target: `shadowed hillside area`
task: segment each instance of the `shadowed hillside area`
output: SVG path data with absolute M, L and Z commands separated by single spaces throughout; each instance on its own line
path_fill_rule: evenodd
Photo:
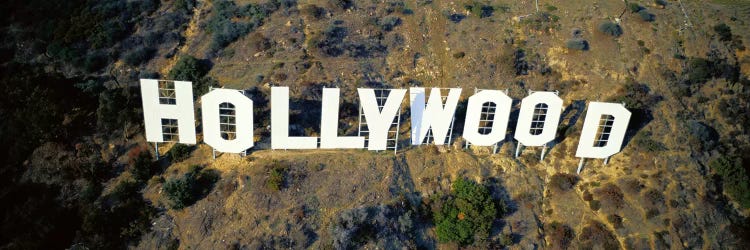
M 0 249 L 743 249 L 750 245 L 750 48 L 750 2 L 742 0 L 539 1 L 319 0 L 70 0 L 66 1 L 8 0 L 0 10 L 0 93 L 0 182 Z M 359 128 L 359 88 L 463 88 L 450 144 L 412 146 L 409 101 L 402 102 L 397 152 L 358 150 L 270 150 L 270 87 L 289 86 L 291 136 L 320 136 L 322 88 L 341 88 L 339 135 L 356 136 Z M 145 137 L 139 78 L 192 81 L 198 145 L 160 143 L 157 150 Z M 255 146 L 245 154 L 215 153 L 203 141 L 200 97 L 212 88 L 240 89 L 253 100 Z M 621 152 L 608 159 L 586 159 L 580 175 L 576 173 L 580 159 L 575 156 L 589 101 L 623 103 L 632 113 Z M 496 147 L 466 146 L 462 136 L 467 99 L 478 89 L 505 90 L 514 101 L 507 138 Z M 518 141 L 512 139 L 521 101 L 532 91 L 557 91 L 564 102 L 560 124 L 548 148 L 522 146 L 519 158 L 514 157 Z

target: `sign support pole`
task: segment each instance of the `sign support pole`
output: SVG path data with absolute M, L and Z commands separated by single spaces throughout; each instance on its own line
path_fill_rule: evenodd
M 577 173 L 577 174 L 581 174 L 580 173 L 582 169 L 584 164 L 584 159 L 586 158 L 581 158 L 581 159 L 578 166 Z

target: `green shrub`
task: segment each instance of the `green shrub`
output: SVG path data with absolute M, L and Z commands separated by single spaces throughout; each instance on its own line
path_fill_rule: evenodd
M 136 156 L 131 165 L 130 171 L 136 181 L 140 183 L 143 183 L 150 178 L 155 172 L 154 166 L 152 163 L 152 157 L 148 152 L 142 151 Z
M 439 242 L 455 242 L 461 245 L 470 245 L 475 239 L 486 239 L 489 235 L 492 224 L 497 215 L 497 209 L 488 189 L 481 185 L 471 181 L 460 178 L 453 185 L 452 194 L 444 198 L 438 208 L 433 208 L 433 219 L 436 226 L 436 231 Z
M 125 54 L 123 58 L 123 61 L 127 64 L 133 66 L 137 66 L 151 59 L 154 55 L 156 51 L 156 50 L 152 48 L 142 47 L 137 49 L 136 49 Z
M 644 9 L 642 6 L 637 3 L 629 3 L 628 5 L 628 9 L 629 9 L 631 13 L 636 13 Z
M 623 34 L 622 28 L 617 24 L 610 21 L 606 21 L 606 22 L 601 23 L 599 27 L 599 31 L 603 33 L 614 37 L 618 37 Z
M 710 79 L 713 73 L 712 70 L 712 65 L 711 61 L 701 58 L 690 58 L 688 64 L 688 79 L 689 83 L 694 84 L 699 83 L 703 83 Z
M 744 168 L 740 159 L 732 159 L 728 157 L 722 156 L 710 162 L 709 165 L 714 172 L 722 178 L 722 186 L 726 194 L 738 203 L 744 208 L 750 208 L 750 179 L 745 168 Z
M 496 9 L 492 6 L 475 1 L 467 5 L 465 3 L 464 8 L 472 14 L 470 15 L 481 17 L 479 18 L 484 18 L 491 17 L 493 14 L 495 10 Z
M 269 168 L 268 172 L 269 176 L 266 182 L 266 187 L 271 190 L 277 191 L 281 190 L 284 186 L 285 178 L 288 167 L 287 165 L 281 163 L 275 162 Z
M 573 38 L 575 39 L 571 39 L 566 42 L 566 47 L 570 49 L 585 51 L 587 51 L 589 49 L 589 45 L 587 41 L 583 39 L 577 38 Z
M 218 173 L 212 170 L 206 170 L 197 165 L 191 167 L 189 171 L 179 178 L 172 178 L 166 181 L 163 187 L 164 193 L 171 203 L 171 207 L 174 209 L 181 209 L 191 205 L 206 195 L 210 192 L 214 184 L 219 178 Z
M 184 160 L 188 158 L 195 147 L 191 146 L 185 144 L 177 143 L 166 153 L 166 156 L 170 158 L 173 162 L 179 162 Z
M 388 16 L 379 20 L 378 24 L 384 32 L 385 31 L 391 31 L 397 26 L 401 24 L 401 20 L 399 17 L 393 16 Z
M 657 5 L 662 7 L 662 8 L 668 5 L 668 2 L 665 0 L 656 0 L 653 2 Z
M 187 55 L 180 58 L 167 75 L 167 78 L 171 80 L 176 80 L 191 81 L 193 84 L 193 94 L 196 98 L 208 92 L 208 87 L 217 85 L 216 81 L 212 78 L 206 75 L 210 69 L 209 63 L 191 56 Z
M 727 25 L 725 23 L 721 23 L 713 27 L 714 31 L 719 35 L 719 39 L 722 41 L 731 41 L 732 39 L 732 35 L 731 28 Z
M 638 14 L 642 20 L 647 22 L 651 22 L 655 21 L 655 15 L 652 14 L 645 9 L 638 11 Z

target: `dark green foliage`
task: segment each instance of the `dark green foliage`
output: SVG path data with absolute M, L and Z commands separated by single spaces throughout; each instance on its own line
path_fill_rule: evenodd
M 240 37 L 245 35 L 262 25 L 266 18 L 280 7 L 279 3 L 273 1 L 261 4 L 250 4 L 240 7 L 235 5 L 234 1 L 218 1 L 214 3 L 213 14 L 206 22 L 206 28 L 212 37 L 212 41 L 210 47 L 213 52 L 217 52 L 236 40 Z
M 545 4 L 545 9 L 549 12 L 556 11 L 558 8 L 556 6 L 548 4 Z
M 108 62 L 109 58 L 108 58 L 102 53 L 92 53 L 87 55 L 84 61 L 83 65 L 86 72 L 95 72 L 100 70 L 106 66 Z
M 130 171 L 136 181 L 140 183 L 145 183 L 156 171 L 154 164 L 152 164 L 152 157 L 148 152 L 142 151 L 132 160 Z
M 710 79 L 712 75 L 711 66 L 711 62 L 703 58 L 690 58 L 688 63 L 687 74 L 688 81 L 690 84 L 703 83 Z
M 559 249 L 567 249 L 570 245 L 575 237 L 574 234 L 573 229 L 569 226 L 556 221 L 551 222 L 553 223 L 545 224 L 544 229 L 545 233 L 549 238 L 548 244 Z
M 731 28 L 727 25 L 725 23 L 721 23 L 713 27 L 714 31 L 719 35 L 719 39 L 722 41 L 731 41 L 732 39 L 732 35 Z
M 206 75 L 210 69 L 209 61 L 201 60 L 191 56 L 188 55 L 181 57 L 167 75 L 167 79 L 174 80 L 193 81 L 193 96 L 197 98 L 208 92 L 208 87 L 216 85 L 215 80 L 207 76 Z
M 735 201 L 743 208 L 750 208 L 750 179 L 741 159 L 734 159 L 724 156 L 722 156 L 710 162 L 709 166 L 717 175 L 721 177 L 724 192 Z
M 178 61 L 174 66 L 169 72 L 167 76 L 170 79 L 175 80 L 196 81 L 201 78 L 208 72 L 209 68 L 197 58 L 188 55 L 181 57 Z
M 123 89 L 110 89 L 104 90 L 99 93 L 99 105 L 96 111 L 97 123 L 97 127 L 102 131 L 109 131 L 110 133 L 114 130 L 125 128 L 123 127 L 131 122 L 143 120 L 138 110 L 141 106 L 140 97 L 133 93 L 136 90 L 129 88 L 125 88 Z M 96 85 L 97 89 L 100 85 Z
M 433 219 L 436 226 L 436 231 L 439 242 L 454 242 L 464 245 L 471 244 L 475 239 L 486 239 L 489 235 L 489 231 L 497 215 L 495 204 L 491 197 L 488 189 L 481 185 L 471 181 L 460 178 L 453 184 L 452 195 L 446 197 L 442 202 L 442 206 L 433 209 Z
M 638 11 L 638 14 L 642 20 L 647 22 L 651 22 L 655 21 L 655 15 L 654 15 L 647 10 L 645 9 Z
M 644 8 L 637 3 L 629 3 L 628 5 L 628 9 L 629 9 L 631 13 L 636 13 L 644 9 Z
M 399 17 L 393 16 L 389 16 L 382 18 L 378 23 L 382 30 L 385 31 L 392 31 L 394 27 L 398 26 L 401 24 L 401 20 Z
M 469 4 L 465 4 L 464 7 L 467 10 L 471 13 L 471 15 L 477 16 L 481 18 L 485 18 L 490 17 L 492 16 L 495 10 L 496 9 L 492 6 L 478 2 L 475 1 Z
M 585 51 L 587 51 L 589 49 L 589 45 L 587 41 L 583 39 L 577 38 L 573 38 L 575 39 L 571 39 L 566 42 L 566 47 L 570 49 Z
M 175 8 L 180 9 L 186 10 L 190 10 L 196 7 L 196 3 L 195 0 L 175 0 L 174 4 Z
M 190 146 L 186 144 L 179 143 L 175 143 L 166 154 L 166 156 L 170 158 L 173 163 L 182 161 L 188 158 L 194 149 L 194 146 Z
M 130 181 L 122 181 L 115 186 L 113 191 L 102 197 L 89 207 L 83 209 L 84 214 L 81 229 L 83 236 L 80 240 L 90 247 L 98 249 L 110 249 L 119 248 L 127 245 L 140 239 L 140 236 L 150 231 L 151 225 L 151 221 L 156 215 L 156 210 L 144 200 L 140 191 L 142 186 L 137 183 Z
M 587 226 L 582 229 L 579 239 L 581 240 L 581 248 L 586 249 L 620 249 L 620 243 L 612 232 L 608 229 L 606 225 L 600 222 L 591 220 Z
M 131 51 L 125 54 L 123 58 L 123 61 L 128 64 L 132 66 L 137 66 L 151 59 L 154 55 L 156 51 L 155 49 L 146 47 L 142 47 Z
M 659 6 L 664 7 L 668 5 L 668 2 L 665 0 L 655 0 L 654 3 Z
M 622 28 L 621 28 L 619 24 L 614 23 L 610 21 L 602 22 L 599 26 L 599 31 L 603 33 L 614 37 L 618 37 L 623 34 Z
M 352 8 L 354 8 L 354 1 L 352 0 L 329 0 L 329 3 L 335 7 L 344 10 Z
M 277 162 L 275 162 L 269 167 L 268 174 L 268 178 L 266 182 L 266 187 L 271 190 L 276 191 L 281 190 L 284 186 L 286 173 L 289 167 L 285 164 Z
M 181 209 L 191 205 L 209 193 L 213 187 L 215 182 L 219 179 L 218 173 L 212 170 L 203 169 L 199 166 L 191 166 L 190 170 L 182 176 L 177 178 L 171 178 L 164 183 L 163 189 L 166 196 L 172 203 L 172 209 Z
M 558 192 L 563 192 L 571 190 L 579 180 L 577 175 L 562 173 L 558 173 L 553 175 L 550 179 L 550 183 L 549 184 L 550 188 Z
M 691 136 L 689 139 L 690 144 L 697 147 L 700 150 L 709 150 L 714 148 L 717 144 L 719 142 L 720 136 L 716 130 L 712 127 L 705 123 L 695 120 L 688 120 L 687 123 L 687 129 Z

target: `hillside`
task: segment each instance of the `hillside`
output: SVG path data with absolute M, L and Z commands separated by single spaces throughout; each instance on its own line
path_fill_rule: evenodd
M 203 0 L 86 1 L 77 0 L 54 3 L 12 0 L 2 12 L 1 86 L 7 97 L 0 101 L 0 141 L 5 142 L 0 173 L 4 185 L 0 194 L 3 220 L 0 248 L 143 249 L 569 249 L 742 249 L 750 244 L 750 52 L 750 2 L 741 0 L 683 1 L 474 1 L 389 0 L 385 1 Z M 556 138 L 541 161 L 542 148 L 528 147 L 515 159 L 516 142 L 510 135 L 493 155 L 487 147 L 463 147 L 463 112 L 458 111 L 452 146 L 410 146 L 409 108 L 403 103 L 398 152 L 358 150 L 270 150 L 270 86 L 290 87 L 292 135 L 319 135 L 321 91 L 325 86 L 341 88 L 340 134 L 358 134 L 358 88 L 462 87 L 460 111 L 477 88 L 507 90 L 516 110 L 529 91 L 558 91 L 565 107 Z M 159 157 L 144 135 L 139 78 L 191 80 L 197 96 L 217 87 L 245 90 L 254 100 L 256 145 L 247 156 L 226 153 L 213 156 L 211 148 L 203 143 L 199 125 L 197 146 L 159 143 Z M 576 175 L 579 159 L 574 156 L 589 101 L 622 102 L 633 114 L 622 150 L 606 163 L 588 158 L 581 173 Z M 509 136 L 516 124 L 511 120 Z

